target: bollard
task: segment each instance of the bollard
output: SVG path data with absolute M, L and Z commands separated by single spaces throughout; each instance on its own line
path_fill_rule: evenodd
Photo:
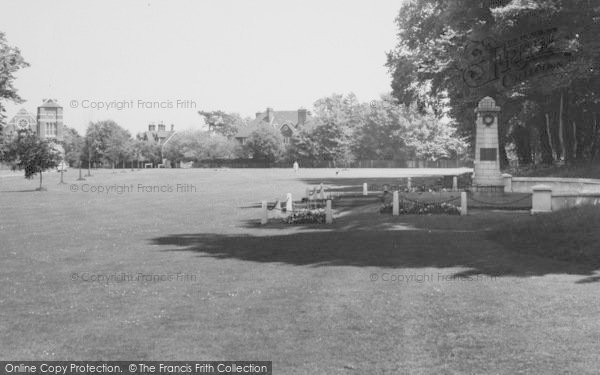
M 267 224 L 268 220 L 268 214 L 267 201 L 262 201 L 261 204 L 262 210 L 261 221 L 261 225 L 263 225 Z
M 458 189 L 458 178 L 457 176 L 453 176 L 452 191 L 457 191 Z
M 392 215 L 394 216 L 398 216 L 399 214 L 399 195 L 398 191 L 394 191 L 393 194 L 393 210 Z
M 309 200 L 310 200 L 310 189 L 308 186 L 306 189 L 306 199 Z
M 460 215 L 463 216 L 467 215 L 467 192 L 461 192 L 461 208 Z
M 323 183 L 321 183 L 320 186 L 320 199 L 323 200 L 325 198 L 324 194 L 324 190 Z
M 409 177 L 407 179 L 407 188 L 409 192 L 412 188 L 412 179 L 413 178 Z
M 293 210 L 293 204 L 292 195 L 291 193 L 287 193 L 286 200 L 286 211 L 289 215 Z
M 368 188 L 367 183 L 363 183 L 363 196 L 367 196 L 368 194 Z
M 329 198 L 326 202 L 326 224 L 332 224 L 333 219 L 332 216 L 332 202 Z

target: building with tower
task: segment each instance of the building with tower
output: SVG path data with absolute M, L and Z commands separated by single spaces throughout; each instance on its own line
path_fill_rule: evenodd
M 40 139 L 54 139 L 60 142 L 63 138 L 64 129 L 63 116 L 63 108 L 57 103 L 56 99 L 44 99 L 44 103 L 37 108 L 37 134 Z
M 43 104 L 37 108 L 37 115 L 35 116 L 24 108 L 20 109 L 17 113 L 7 124 L 3 130 L 4 135 L 15 135 L 20 130 L 28 130 L 35 133 L 40 139 L 52 139 L 58 141 L 62 141 L 64 136 L 65 126 L 63 120 L 63 108 L 58 104 L 56 99 L 44 99 Z

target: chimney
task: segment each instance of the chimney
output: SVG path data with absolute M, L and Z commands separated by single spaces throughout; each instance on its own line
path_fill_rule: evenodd
M 299 108 L 301 109 L 298 109 L 298 124 L 299 126 L 303 126 L 305 124 L 307 116 L 307 110 L 303 108 Z
M 158 124 L 158 131 L 165 131 L 165 124 L 161 122 L 161 123 Z
M 273 108 L 269 107 L 267 109 L 267 115 L 268 123 L 271 124 L 274 118 L 274 113 Z
M 149 123 L 148 130 L 151 131 L 155 131 L 156 126 L 154 125 L 156 124 L 151 123 L 150 125 Z
M 175 131 L 174 130 L 174 124 L 171 124 L 171 132 Z
M 255 115 L 256 115 L 256 119 L 258 119 L 260 117 L 261 113 L 262 112 L 256 112 Z

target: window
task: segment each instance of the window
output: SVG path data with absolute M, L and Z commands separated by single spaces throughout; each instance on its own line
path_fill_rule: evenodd
M 283 138 L 283 142 L 286 146 L 287 145 L 290 143 L 290 137 L 284 136 Z
M 44 131 L 45 136 L 50 137 L 56 137 L 57 135 L 57 123 L 54 123 L 49 122 L 45 123 L 45 133 Z

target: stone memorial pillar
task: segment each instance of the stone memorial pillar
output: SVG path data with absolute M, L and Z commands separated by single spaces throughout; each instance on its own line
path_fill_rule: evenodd
M 476 121 L 476 133 L 474 171 L 474 175 L 473 184 L 475 188 L 487 186 L 488 187 L 494 186 L 503 187 L 503 179 L 500 170 L 498 134 L 498 116 L 500 111 L 500 107 L 496 106 L 494 99 L 490 97 L 485 97 L 479 103 L 475 111 L 477 116 Z

